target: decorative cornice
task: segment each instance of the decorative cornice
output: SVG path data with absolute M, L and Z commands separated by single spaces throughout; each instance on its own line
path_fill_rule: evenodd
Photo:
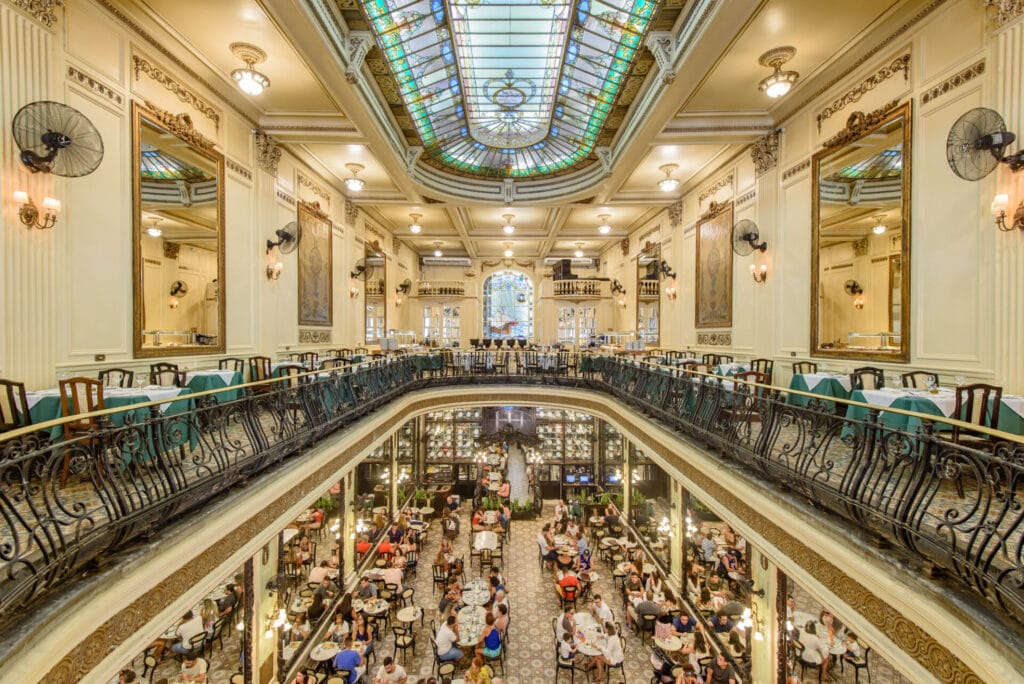
M 115 6 L 108 0 L 96 0 L 94 1 L 105 9 L 125 26 L 144 40 L 198 84 L 210 92 L 218 92 L 220 89 L 214 87 L 201 77 L 170 50 L 136 23 L 119 8 Z M 250 115 L 229 101 L 224 101 L 230 108 L 251 125 L 255 126 L 256 122 Z
M 350 83 L 354 84 L 359 81 L 361 69 L 365 60 L 367 54 L 374 44 L 372 34 L 368 31 L 351 31 L 348 36 L 348 63 L 345 70 L 346 80 Z
M 627 256 L 629 251 L 630 241 L 628 237 L 624 237 L 620 242 L 620 246 L 621 252 L 623 257 Z
M 355 203 L 351 198 L 345 197 L 345 220 L 348 225 L 353 226 L 358 218 L 359 212 L 358 206 Z
M 701 345 L 722 346 L 732 346 L 731 331 L 724 332 L 715 332 L 705 333 L 707 332 L 698 333 L 697 338 L 697 343 Z
M 678 227 L 681 223 L 683 206 L 683 202 L 680 198 L 671 204 L 668 209 L 668 215 L 671 227 Z
M 278 189 L 276 192 L 276 197 L 281 200 L 289 204 L 294 206 L 296 203 L 296 199 L 286 192 L 282 190 Z
M 786 180 L 806 169 L 810 167 L 811 161 L 809 158 L 801 162 L 800 162 L 786 170 L 782 175 L 782 179 Z
M 824 121 L 840 111 L 848 105 L 857 102 L 868 92 L 898 73 L 903 73 L 905 81 L 909 81 L 910 53 L 908 52 L 895 59 L 888 65 L 883 67 L 839 98 L 817 115 L 817 126 L 820 133 Z
M 68 64 L 66 76 L 71 80 L 80 84 L 96 94 L 106 98 L 119 105 L 123 105 L 123 98 L 121 94 L 77 68 Z
M 731 186 L 734 178 L 732 173 L 721 179 L 707 188 L 699 194 L 699 202 L 701 202 L 715 194 L 722 189 Z
M 276 178 L 278 173 L 278 165 L 282 151 L 277 141 L 272 137 L 259 129 L 253 129 L 254 136 L 257 152 L 257 165 L 262 169 L 268 172 L 271 176 Z
M 1024 0 L 987 0 L 986 6 L 992 5 L 996 6 L 997 10 L 996 25 L 1001 27 L 1020 16 L 1024 14 Z
M 326 201 L 329 207 L 331 198 L 330 193 L 326 190 L 301 173 L 297 173 L 298 181 L 300 186 L 309 188 L 316 196 Z
M 752 189 L 735 200 L 735 204 L 737 205 L 743 204 L 755 198 L 757 193 L 756 189 Z
M 64 6 L 64 0 L 14 0 L 14 5 L 29 14 L 37 21 L 47 28 L 52 28 L 56 22 L 57 18 L 55 12 L 56 8 Z
M 779 146 L 780 130 L 777 129 L 764 136 L 753 143 L 751 149 L 751 155 L 755 168 L 755 173 L 756 177 L 760 177 L 772 169 L 777 165 L 777 154 Z
M 862 112 L 854 112 L 848 117 L 846 125 L 842 130 L 832 137 L 823 142 L 823 149 L 829 149 L 837 147 L 858 139 L 866 132 L 881 122 L 894 109 L 899 106 L 899 100 L 892 100 L 881 108 L 877 109 L 866 115 Z
M 668 31 L 651 31 L 646 38 L 645 45 L 655 58 L 663 84 L 668 84 L 673 82 L 676 76 L 673 63 L 674 42 L 672 33 Z
M 940 97 L 983 74 L 985 70 L 985 58 L 933 87 L 924 93 L 921 98 L 922 104 L 926 104 L 931 101 Z
M 163 127 L 189 144 L 208 151 L 214 151 L 216 143 L 207 138 L 195 129 L 190 115 L 186 113 L 173 114 L 162 109 L 146 100 L 145 105 Z
M 321 206 L 319 202 L 309 202 L 301 200 L 298 200 L 299 207 L 312 214 L 317 218 L 331 223 L 330 219 L 328 215 Z
M 252 180 L 252 173 L 249 169 L 228 157 L 225 157 L 225 167 L 250 181 Z
M 139 80 L 140 74 L 145 74 L 153 80 L 175 94 L 180 101 L 189 105 L 215 123 L 215 128 L 219 131 L 220 115 L 214 107 L 184 86 L 160 68 L 139 55 L 133 53 L 132 58 L 135 80 Z

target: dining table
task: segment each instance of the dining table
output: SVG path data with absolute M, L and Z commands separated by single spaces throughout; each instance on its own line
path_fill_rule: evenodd
M 673 635 L 665 638 L 654 638 L 654 644 L 666 652 L 673 652 L 681 650 L 684 645 L 684 640 L 679 636 Z
M 368 599 L 353 599 L 352 604 L 356 611 L 365 613 L 369 615 L 378 616 L 384 614 L 390 608 L 387 600 L 380 598 L 370 598 Z
M 819 372 L 793 375 L 789 385 L 790 389 L 806 392 L 824 397 L 830 397 L 844 399 L 849 399 L 852 387 L 849 375 L 824 371 Z M 812 399 L 807 396 L 788 393 L 786 403 L 793 406 L 806 407 Z
M 482 606 L 490 600 L 490 593 L 488 585 L 486 581 L 482 579 L 476 579 L 468 582 L 463 589 L 462 594 L 462 602 L 468 606 Z
M 241 398 L 244 391 L 237 386 L 243 385 L 243 377 L 241 372 L 227 369 L 205 369 L 185 371 L 185 385 L 195 393 L 213 390 L 225 389 L 213 395 L 213 399 L 218 403 L 224 403 Z
M 473 543 L 475 551 L 481 551 L 485 549 L 492 551 L 496 550 L 498 542 L 496 532 L 484 530 L 475 533 Z
M 853 401 L 869 404 L 882 408 L 878 417 L 880 423 L 887 427 L 909 433 L 917 432 L 923 425 L 922 418 L 884 410 L 886 408 L 905 410 L 939 417 L 954 418 L 956 407 L 956 391 L 952 388 L 940 388 L 934 392 L 923 389 L 901 388 L 881 388 L 872 390 L 863 389 L 853 390 L 849 398 Z M 1000 403 L 997 429 L 1013 434 L 1024 435 L 1024 397 L 1010 394 L 1003 394 Z M 852 421 L 865 421 L 869 416 L 870 409 L 862 406 L 849 405 L 845 416 Z M 951 430 L 953 426 L 937 420 L 934 427 L 938 430 Z M 856 431 L 854 425 L 847 425 L 844 429 L 844 435 Z
M 716 365 L 712 368 L 712 373 L 717 376 L 730 377 L 738 373 L 750 371 L 750 363 L 724 363 Z
M 596 656 L 602 654 L 607 643 L 607 636 L 601 627 L 590 613 L 585 611 L 580 611 L 575 614 L 576 628 L 574 639 L 579 653 L 589 656 Z
M 486 624 L 486 609 L 479 605 L 465 605 L 458 613 L 456 618 L 459 629 L 459 639 L 458 644 L 463 647 L 475 645 L 478 642 Z
M 329 640 L 316 645 L 310 652 L 309 656 L 313 661 L 322 662 L 332 660 L 341 649 L 341 645 L 333 641 Z

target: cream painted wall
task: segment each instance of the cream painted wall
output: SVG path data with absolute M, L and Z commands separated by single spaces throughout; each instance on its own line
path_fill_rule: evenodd
M 683 196 L 681 224 L 671 227 L 666 211 L 653 221 L 663 223 L 663 254 L 679 274 L 679 299 L 662 302 L 663 347 L 776 359 L 775 382 L 788 383 L 791 361 L 810 359 L 810 156 L 843 127 L 852 111 L 870 112 L 895 99 L 913 102 L 911 242 L 911 358 L 909 364 L 884 364 L 892 378 L 913 367 L 937 370 L 946 382 L 955 376 L 1003 385 L 1010 391 L 1024 391 L 1024 368 L 1018 352 L 1024 318 L 1024 299 L 1018 296 L 1024 263 L 1020 257 L 1020 235 L 997 232 L 987 209 L 996 190 L 1010 193 L 1013 206 L 1024 197 L 1024 178 L 1003 168 L 977 184 L 963 181 L 950 172 L 945 159 L 945 139 L 954 120 L 972 107 L 987 106 L 1002 112 L 1011 131 L 1024 127 L 1024 104 L 1021 86 L 1021 21 L 993 33 L 982 2 L 951 0 L 909 31 L 874 54 L 846 78 L 826 89 L 784 122 L 777 167 L 757 179 L 748 151 L 711 170 Z M 734 257 L 733 316 L 731 345 L 699 345 L 694 324 L 695 264 L 694 225 L 710 201 L 738 201 L 733 220 L 755 219 L 769 247 L 756 261 L 770 267 L 766 284 L 754 284 L 748 268 L 755 257 Z M 635 325 L 635 272 L 629 260 L 634 259 L 638 237 L 650 231 L 650 223 L 631 234 L 629 256 L 623 259 L 617 246 L 603 253 L 609 275 L 627 282 L 626 308 L 615 307 L 616 324 L 628 329 Z M 816 114 L 866 78 L 908 51 L 911 57 L 908 81 L 898 73 L 825 120 L 819 132 Z M 985 73 L 924 104 L 921 95 L 984 58 Z M 853 49 L 871 50 L 882 38 L 875 35 Z M 718 181 L 732 177 L 725 187 L 699 200 Z M 806 96 L 798 89 L 792 96 Z
M 0 4 L 0 23 L 6 55 L 0 67 L 4 120 L 9 122 L 18 108 L 37 99 L 57 99 L 83 112 L 100 131 L 106 152 L 101 166 L 89 176 L 71 179 L 30 175 L 17 159 L 11 136 L 3 136 L 0 184 L 4 200 L 0 260 L 5 277 L 0 289 L 0 324 L 7 333 L 0 348 L 0 376 L 23 380 L 32 388 L 52 386 L 58 373 L 94 375 L 98 366 L 148 367 L 150 360 L 133 360 L 132 301 L 131 101 L 148 101 L 172 113 L 188 113 L 198 131 L 214 141 L 229 162 L 225 177 L 226 267 L 222 280 L 226 306 L 226 355 L 274 354 L 301 348 L 352 347 L 362 342 L 362 328 L 350 322 L 362 317 L 362 301 L 349 298 L 349 272 L 362 246 L 363 220 L 345 224 L 345 197 L 319 174 L 285 151 L 280 161 L 276 179 L 255 164 L 253 124 L 174 62 L 152 49 L 141 37 L 94 1 L 68 3 L 60 20 L 51 31 L 6 4 Z M 296 200 L 319 201 L 333 222 L 334 321 L 329 344 L 300 344 L 297 320 L 297 267 L 295 254 L 283 256 L 284 269 L 279 281 L 265 278 L 265 241 L 296 216 Z M 63 205 L 57 226 L 50 231 L 27 230 L 18 222 L 16 206 L 9 199 L 15 189 L 25 189 L 38 203 L 46 194 L 59 198 Z M 216 110 L 219 124 L 144 73 L 134 73 L 132 55 L 142 56 Z M 140 26 L 176 54 L 187 54 L 162 28 L 143 17 L 134 17 Z M 389 291 L 410 266 L 406 255 L 404 267 L 389 271 Z M 215 365 L 217 357 L 188 357 L 188 363 Z M 392 242 L 389 232 L 377 228 L 389 250 Z

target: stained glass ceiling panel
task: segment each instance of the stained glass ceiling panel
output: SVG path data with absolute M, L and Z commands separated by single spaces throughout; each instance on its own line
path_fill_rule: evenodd
M 527 177 L 556 173 L 579 163 L 591 154 L 657 7 L 657 0 L 372 0 L 363 5 L 427 154 L 457 172 L 495 177 Z

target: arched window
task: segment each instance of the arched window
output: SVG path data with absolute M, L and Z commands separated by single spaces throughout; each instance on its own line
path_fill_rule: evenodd
M 503 271 L 492 274 L 484 281 L 483 292 L 483 338 L 522 338 L 531 339 L 533 335 L 533 314 L 534 302 L 532 282 L 525 274 L 513 271 Z

